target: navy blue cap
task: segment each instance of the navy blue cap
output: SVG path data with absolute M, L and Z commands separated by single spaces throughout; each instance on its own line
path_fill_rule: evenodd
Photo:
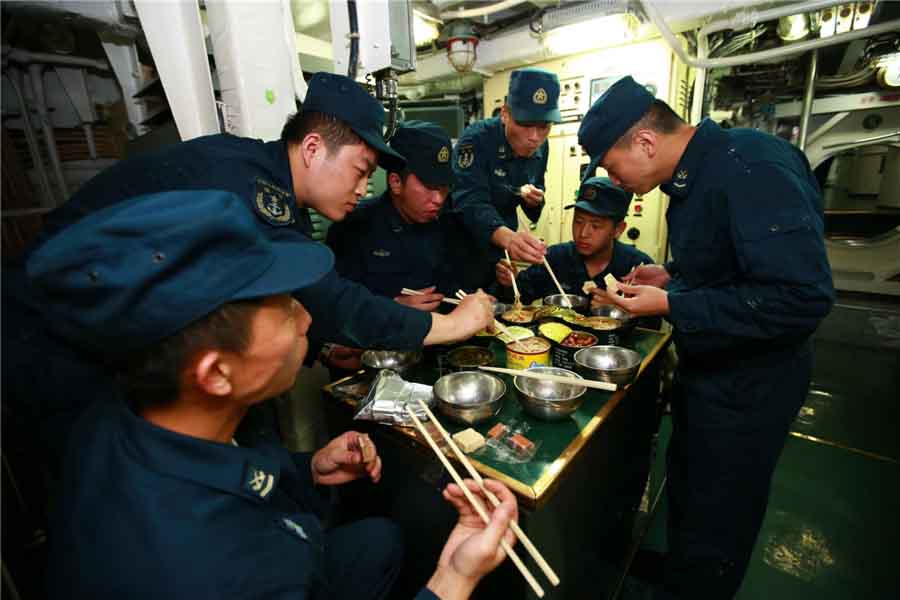
M 614 185 L 611 180 L 605 177 L 590 177 L 582 183 L 575 203 L 565 207 L 566 209 L 577 208 L 591 213 L 598 216 L 609 217 L 617 221 L 623 219 L 627 215 L 628 207 L 634 195 Z
M 558 100 L 560 92 L 560 84 L 556 74 L 538 68 L 526 68 L 511 72 L 507 100 L 507 104 L 514 120 L 518 122 L 549 122 L 558 123 L 562 121 L 558 106 Z
M 418 179 L 427 185 L 449 185 L 453 179 L 453 174 L 450 162 L 452 143 L 448 134 L 439 126 L 434 123 L 416 120 L 402 122 L 390 141 L 391 147 L 405 157 L 407 162 L 406 169 L 416 175 Z
M 315 73 L 308 83 L 308 91 L 301 110 L 319 112 L 332 115 L 343 121 L 372 148 L 378 152 L 378 164 L 386 170 L 401 171 L 405 164 L 405 159 L 388 146 L 384 138 L 384 108 L 374 97 L 369 94 L 358 84 L 346 76 L 323 72 Z
M 578 142 L 588 153 L 593 161 L 585 173 L 592 175 L 608 150 L 647 112 L 655 98 L 645 87 L 639 84 L 630 76 L 626 76 L 614 83 L 596 100 L 583 119 L 578 131 Z
M 33 253 L 27 264 L 27 273 L 34 290 L 40 295 L 45 315 L 55 330 L 74 341 L 105 352 L 131 351 L 147 347 L 173 334 L 229 302 L 292 292 L 316 282 L 334 267 L 332 251 L 295 230 L 267 226 L 248 208 L 247 201 L 232 193 L 218 190 L 168 192 L 137 197 L 85 217 L 57 234 Z

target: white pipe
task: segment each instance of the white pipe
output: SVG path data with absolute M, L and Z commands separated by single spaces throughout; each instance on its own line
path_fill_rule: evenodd
M 97 153 L 96 146 L 92 124 L 88 122 L 81 124 L 84 131 L 88 149 L 91 160 L 95 160 L 98 158 Z
M 18 69 L 10 69 L 9 78 L 21 109 L 25 136 L 34 167 L 36 169 L 41 190 L 42 203 L 45 208 L 51 208 L 56 205 L 51 184 L 46 170 L 35 133 L 30 121 L 29 110 L 22 92 L 21 85 L 24 74 Z
M 803 104 L 802 108 L 798 146 L 801 151 L 805 150 L 807 143 L 809 124 L 815 92 L 815 82 L 818 72 L 818 50 L 813 50 L 811 53 L 804 93 Z
M 700 29 L 698 35 L 706 36 L 712 33 L 728 29 L 739 30 L 751 28 L 757 24 L 785 16 L 813 12 L 844 3 L 848 0 L 812 0 L 761 11 L 748 10 L 740 12 L 732 17 L 709 23 Z
M 32 52 L 6 46 L 1 50 L 6 59 L 12 62 L 23 63 L 28 64 L 32 63 L 53 64 L 84 67 L 107 71 L 110 67 L 106 62 L 98 60 L 47 53 Z
M 900 19 L 824 38 L 795 43 L 777 48 L 732 57 L 700 60 L 687 54 L 658 11 L 649 0 L 642 0 L 642 4 L 648 16 L 660 32 L 671 48 L 685 64 L 694 68 L 712 68 L 729 67 L 756 62 L 778 59 L 815 49 L 890 32 L 894 32 L 900 29 Z
M 473 18 L 489 15 L 524 3 L 527 0 L 504 0 L 499 2 L 478 8 L 440 13 L 440 17 L 447 20 Z
M 37 112 L 40 118 L 51 166 L 58 182 L 63 202 L 69 195 L 57 149 L 55 136 L 46 103 L 43 82 L 43 76 L 44 64 L 30 64 L 29 69 Z

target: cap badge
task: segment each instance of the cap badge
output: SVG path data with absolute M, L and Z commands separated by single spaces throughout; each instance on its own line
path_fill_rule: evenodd
M 548 96 L 546 90 L 543 88 L 538 88 L 534 93 L 532 98 L 534 103 L 540 105 L 546 104 L 548 100 Z
M 593 200 L 596 196 L 597 191 L 594 187 L 590 186 L 586 186 L 582 194 L 582 197 L 587 200 Z
M 448 163 L 450 156 L 450 149 L 446 146 L 442 146 L 437 155 L 437 162 L 443 164 Z
M 253 208 L 257 215 L 268 224 L 277 227 L 291 225 L 295 221 L 288 193 L 270 183 L 257 179 L 256 181 Z
M 457 162 L 458 167 L 462 169 L 468 169 L 474 162 L 475 154 L 473 145 L 469 144 L 459 148 Z
M 274 476 L 259 468 L 250 466 L 249 471 L 248 478 L 245 485 L 251 491 L 261 498 L 266 498 L 274 486 Z

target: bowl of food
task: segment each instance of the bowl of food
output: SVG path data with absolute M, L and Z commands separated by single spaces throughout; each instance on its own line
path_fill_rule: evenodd
M 589 299 L 585 296 L 573 294 L 553 294 L 555 295 L 544 296 L 543 301 L 544 305 L 556 306 L 566 308 L 570 308 L 580 312 L 586 312 L 589 306 Z
M 449 419 L 463 424 L 474 425 L 493 417 L 501 410 L 503 397 L 506 392 L 506 384 L 500 379 L 490 374 L 478 371 L 462 371 L 442 376 L 433 386 L 433 393 L 437 403 L 438 410 Z
M 448 354 L 447 361 L 450 367 L 455 370 L 472 370 L 476 369 L 480 366 L 492 365 L 494 360 L 494 354 L 490 349 L 478 346 L 463 346 L 453 350 Z
M 627 311 L 615 305 L 609 304 L 605 304 L 591 308 L 590 314 L 582 324 L 590 328 L 591 332 L 597 335 L 600 339 L 599 344 L 621 346 L 624 337 L 634 329 L 636 322 Z
M 366 372 L 373 376 L 383 369 L 390 369 L 402 376 L 407 373 L 409 369 L 420 361 L 421 357 L 421 353 L 416 351 L 410 352 L 387 350 L 368 350 L 362 353 L 360 360 Z
M 552 421 L 558 421 L 566 418 L 578 409 L 582 403 L 587 388 L 574 382 L 583 379 L 581 375 L 566 369 L 544 366 L 528 368 L 529 372 L 567 377 L 573 380 L 573 384 L 555 382 L 520 376 L 513 378 L 518 398 L 525 412 L 537 418 Z
M 501 314 L 498 318 L 501 322 L 507 325 L 530 325 L 535 319 L 535 309 L 528 307 L 521 307 L 517 308 L 511 308 Z
M 574 357 L 577 371 L 587 378 L 621 385 L 625 385 L 634 380 L 642 361 L 641 355 L 633 350 L 617 346 L 607 345 L 602 345 L 582 349 L 575 353 Z

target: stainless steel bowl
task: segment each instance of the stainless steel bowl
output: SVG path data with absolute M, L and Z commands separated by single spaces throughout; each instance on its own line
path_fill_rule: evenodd
M 586 390 L 585 386 L 547 381 L 531 378 L 516 376 L 514 382 L 518 397 L 523 408 L 528 414 L 544 420 L 555 421 L 565 419 L 579 408 L 583 401 Z M 528 371 L 572 378 L 574 380 L 584 379 L 580 375 L 570 370 L 553 367 L 531 367 Z
M 370 374 L 374 376 L 379 371 L 383 369 L 390 369 L 402 376 L 414 365 L 421 359 L 421 354 L 416 351 L 410 352 L 383 350 L 366 350 L 361 356 L 361 362 L 365 370 Z
M 621 321 L 623 328 L 629 325 L 632 318 L 630 313 L 618 306 L 611 304 L 604 304 L 599 306 L 591 308 L 590 313 L 593 316 L 598 316 L 612 318 Z
M 602 345 L 583 349 L 576 352 L 574 357 L 577 371 L 587 378 L 602 381 L 623 385 L 630 383 L 636 376 L 642 360 L 641 355 L 635 351 L 617 346 Z
M 543 297 L 543 304 L 548 305 L 567 307 L 580 311 L 586 310 L 589 304 L 589 299 L 585 296 L 573 294 L 556 294 Z M 563 298 L 568 299 L 570 303 L 568 306 L 563 303 Z
M 495 416 L 502 407 L 502 400 L 506 390 L 506 385 L 501 379 L 486 373 L 474 371 L 463 371 L 442 376 L 433 386 L 433 392 L 439 411 L 450 419 L 464 424 L 473 425 Z

